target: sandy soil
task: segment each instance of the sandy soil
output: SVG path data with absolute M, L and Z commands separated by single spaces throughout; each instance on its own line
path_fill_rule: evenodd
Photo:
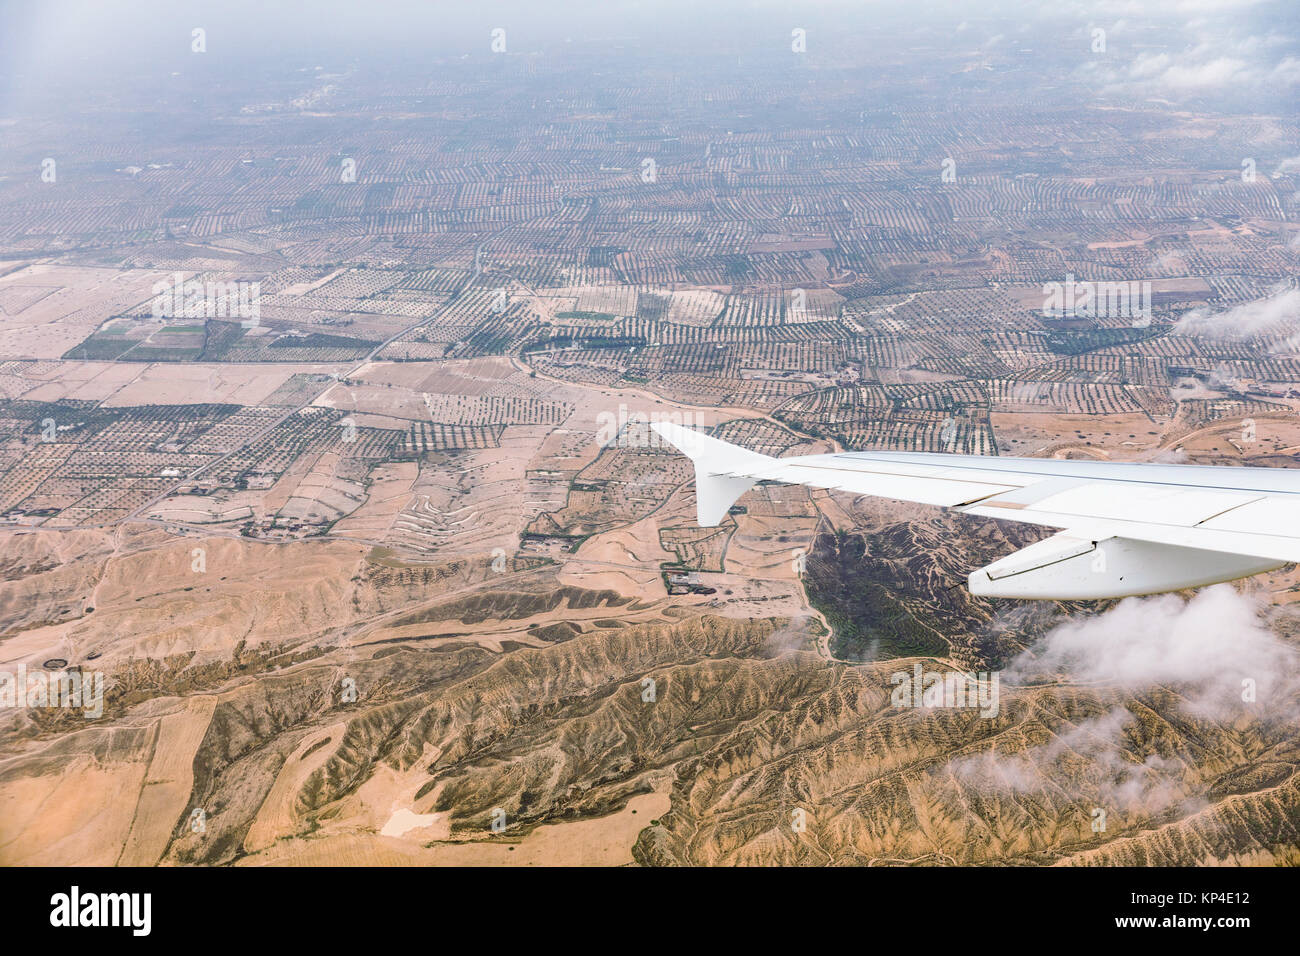
M 423 846 L 416 840 L 429 837 L 425 829 L 414 829 L 397 838 L 362 832 L 300 840 L 287 840 L 241 861 L 241 865 L 280 865 L 291 862 L 295 865 L 336 866 L 365 865 L 411 865 L 554 866 L 587 865 L 617 866 L 633 863 L 630 850 L 641 830 L 669 808 L 669 798 L 665 792 L 634 796 L 623 810 L 603 818 L 539 827 L 516 841 L 506 837 L 470 842 L 444 842 Z

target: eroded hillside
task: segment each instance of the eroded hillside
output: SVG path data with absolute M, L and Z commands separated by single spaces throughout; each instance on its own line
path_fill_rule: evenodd
M 1264 711 L 1209 705 L 1175 682 L 1134 690 L 1064 672 L 1017 673 L 1017 662 L 1060 622 L 1059 609 L 1022 610 L 978 604 L 949 587 L 950 560 L 901 560 L 902 553 L 942 555 L 960 533 L 947 523 L 903 524 L 821 537 L 808 565 L 811 588 L 836 587 L 838 605 L 863 628 L 942 633 L 921 651 L 882 641 L 858 664 L 826 659 L 818 617 L 725 615 L 726 608 L 559 583 L 557 566 L 534 560 L 495 572 L 472 557 L 436 565 L 405 565 L 346 542 L 178 541 L 144 529 L 109 535 L 32 533 L 4 538 L 9 605 L 23 607 L 29 594 L 74 610 L 60 626 L 47 613 L 10 616 L 6 649 L 33 668 L 54 657 L 107 676 L 103 717 L 88 721 L 77 711 L 29 709 L 6 712 L 0 761 L 0 857 L 7 863 L 195 864 L 440 862 L 708 864 L 1177 863 L 1287 859 L 1297 845 L 1296 688 L 1279 684 Z M 894 707 L 895 676 L 919 665 L 935 670 L 1006 668 L 996 711 Z M 198 576 L 188 560 L 193 547 L 204 547 L 209 570 Z M 1285 652 L 1289 618 L 1281 618 L 1271 638 Z M 1006 546 L 965 536 L 963 548 Z M 1106 809 L 1105 830 L 1093 830 L 1098 807 Z

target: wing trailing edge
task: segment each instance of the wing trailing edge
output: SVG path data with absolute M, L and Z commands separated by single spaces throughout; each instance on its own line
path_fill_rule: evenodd
M 972 595 L 1024 599 L 1083 600 L 1125 597 L 1205 586 L 1277 569 L 1287 563 L 1257 557 L 1115 537 L 1094 541 L 1067 533 L 1059 533 L 970 573 L 967 584 Z
M 972 514 L 1064 529 L 1059 533 L 969 574 L 968 585 L 973 594 L 994 597 L 1067 600 L 1112 598 L 1197 587 L 1269 571 L 1300 560 L 1300 472 L 1274 469 L 978 457 L 945 454 L 862 452 L 779 458 L 758 454 L 677 424 L 655 423 L 650 427 L 694 462 L 698 521 L 705 526 L 717 525 L 737 499 L 758 482 L 768 480 L 942 506 Z

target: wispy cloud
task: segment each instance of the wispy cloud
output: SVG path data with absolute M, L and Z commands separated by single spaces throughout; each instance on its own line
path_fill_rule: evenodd
M 1257 337 L 1292 337 L 1300 330 L 1300 290 L 1292 288 L 1280 288 L 1271 295 L 1217 312 L 1207 307 L 1199 307 L 1184 314 L 1176 324 L 1176 332 L 1217 339 L 1239 340 Z M 1289 350 L 1295 342 L 1289 340 L 1284 347 Z
M 1004 674 L 1006 684 L 1031 684 L 1060 680 L 1139 695 L 1161 685 L 1175 690 L 1187 717 L 1233 723 L 1243 718 L 1300 724 L 1300 653 L 1271 632 L 1262 602 L 1221 584 L 1185 599 L 1176 595 L 1127 599 L 1105 613 L 1064 623 L 1013 661 Z M 1125 706 L 1112 706 L 1100 715 L 1057 729 L 1046 743 L 1007 754 L 991 750 L 953 760 L 945 768 L 957 783 L 1009 794 L 1034 793 L 1073 784 L 1080 800 L 1097 800 L 1104 809 L 1151 814 L 1177 805 L 1189 813 L 1204 804 L 1178 755 L 1144 734 L 1134 714 Z
M 1203 589 L 1187 600 L 1173 594 L 1125 600 L 1104 614 L 1065 623 L 1012 663 L 1003 676 L 1010 683 L 1024 683 L 1061 673 L 1076 681 L 1103 682 L 1134 691 L 1165 684 L 1183 685 L 1186 699 L 1201 715 L 1226 719 L 1243 712 L 1243 681 L 1252 680 L 1258 704 L 1293 691 L 1296 677 L 1300 672 L 1300 654 L 1278 639 L 1263 620 L 1261 604 L 1226 584 Z

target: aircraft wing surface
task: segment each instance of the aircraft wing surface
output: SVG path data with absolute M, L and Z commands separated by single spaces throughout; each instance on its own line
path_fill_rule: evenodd
M 970 514 L 1059 528 L 1061 532 L 972 573 L 968 581 L 972 594 L 1061 600 L 1116 597 L 1161 592 L 1231 580 L 1300 561 L 1300 470 L 1013 458 L 922 453 L 852 452 L 778 459 L 752 452 L 683 426 L 653 422 L 652 429 L 691 459 L 695 467 L 698 522 L 716 526 L 744 492 L 760 481 L 774 481 L 939 506 Z

